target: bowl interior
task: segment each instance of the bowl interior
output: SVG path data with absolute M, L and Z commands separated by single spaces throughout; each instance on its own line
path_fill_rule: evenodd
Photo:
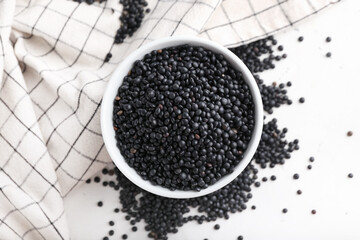
M 106 88 L 103 99 L 101 109 L 101 126 L 103 138 L 108 152 L 114 163 L 125 176 L 136 185 L 149 192 L 165 197 L 174 198 L 190 198 L 197 197 L 211 193 L 221 188 L 229 183 L 238 176 L 251 160 L 255 152 L 261 137 L 263 122 L 263 109 L 260 92 L 254 78 L 251 73 L 242 61 L 230 51 L 224 47 L 212 41 L 194 37 L 169 37 L 154 41 L 136 50 L 121 63 L 114 72 Z M 242 160 L 235 168 L 234 172 L 223 177 L 214 184 L 200 191 L 188 191 L 178 190 L 172 191 L 164 187 L 151 184 L 150 181 L 146 181 L 141 178 L 134 169 L 127 164 L 116 145 L 115 132 L 113 128 L 112 111 L 113 113 L 113 102 L 116 96 L 119 87 L 122 83 L 124 78 L 133 65 L 136 60 L 144 58 L 142 57 L 151 51 L 183 44 L 202 46 L 214 52 L 223 54 L 227 61 L 235 68 L 243 73 L 244 79 L 248 85 L 252 95 L 255 107 L 255 125 L 250 142 Z

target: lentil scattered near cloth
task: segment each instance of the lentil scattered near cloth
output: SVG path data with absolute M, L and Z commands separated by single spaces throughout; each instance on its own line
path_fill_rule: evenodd
M 114 37 L 114 43 L 123 43 L 126 37 L 130 37 L 137 31 L 141 24 L 145 16 L 145 13 L 149 13 L 150 9 L 145 9 L 148 5 L 147 0 L 120 0 L 119 2 L 123 7 L 121 15 L 119 19 L 120 21 L 120 26 L 116 33 Z M 85 2 L 89 4 L 93 4 L 96 0 L 72 0 L 79 3 Z M 104 62 L 108 62 L 111 58 L 113 54 L 109 53 L 105 57 Z M 105 0 L 99 0 L 100 3 L 107 1 Z M 115 9 L 112 9 L 113 14 Z
M 285 138 L 288 129 L 279 129 L 276 119 L 273 119 L 264 124 L 261 140 L 252 162 L 236 179 L 226 186 L 218 191 L 208 195 L 193 199 L 170 199 L 151 194 L 141 189 L 128 180 L 118 169 L 113 169 L 117 178 L 115 186 L 109 186 L 120 193 L 119 197 L 122 211 L 127 214 L 126 218 L 132 225 L 144 220 L 145 224 L 145 230 L 149 232 L 148 237 L 160 240 L 167 239 L 167 233 L 176 233 L 178 229 L 188 222 L 195 221 L 199 223 L 216 221 L 217 218 L 222 218 L 229 219 L 230 213 L 241 212 L 247 209 L 246 205 L 253 196 L 249 194 L 253 186 L 260 187 L 260 182 L 255 181 L 257 178 L 258 168 L 274 167 L 279 164 L 284 164 L 286 159 L 290 159 L 291 153 L 298 149 L 299 140 L 288 141 Z M 242 46 L 233 50 L 244 62 L 247 66 L 251 66 L 255 69 L 265 69 L 263 65 L 269 65 L 273 58 L 271 51 L 258 52 L 253 56 L 251 52 L 256 51 L 256 46 L 262 45 L 266 42 L 273 43 L 270 37 L 265 40 Z M 291 100 L 286 96 L 286 89 L 281 89 L 277 86 L 267 85 L 256 75 L 256 79 L 260 89 L 264 104 L 264 110 L 269 111 L 286 103 Z M 269 61 L 263 62 L 254 58 L 262 58 L 264 54 L 268 54 Z M 195 208 L 198 212 L 195 214 L 189 214 L 191 208 Z

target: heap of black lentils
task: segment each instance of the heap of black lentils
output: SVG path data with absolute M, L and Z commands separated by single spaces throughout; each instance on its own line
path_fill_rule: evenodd
M 123 43 L 126 37 L 131 37 L 138 29 L 141 25 L 146 13 L 150 12 L 149 8 L 145 9 L 148 5 L 147 0 L 119 0 L 119 3 L 123 5 L 121 16 L 119 18 L 120 22 L 120 26 L 116 33 L 114 41 L 115 44 Z M 96 2 L 102 3 L 108 0 L 72 0 L 79 3 L 85 2 L 88 4 L 92 4 Z M 105 62 L 108 62 L 112 56 L 112 54 L 108 53 L 105 58 Z
M 113 122 L 116 133 L 117 145 L 129 166 L 135 169 L 142 178 L 149 181 L 155 185 L 160 185 L 170 189 L 191 190 L 199 191 L 213 184 L 226 174 L 232 173 L 237 165 L 242 159 L 252 135 L 254 124 L 254 105 L 250 89 L 244 80 L 241 72 L 234 69 L 221 54 L 217 54 L 202 47 L 186 45 L 182 45 L 150 52 L 141 60 L 137 60 L 120 87 L 114 103 Z
M 201 197 L 190 199 L 170 199 L 151 194 L 141 189 L 128 180 L 120 171 L 115 168 L 110 170 L 104 169 L 103 174 L 116 175 L 116 181 L 104 181 L 103 184 L 111 187 L 115 190 L 120 192 L 120 197 L 121 211 L 127 214 L 125 218 L 133 226 L 132 230 L 137 231 L 136 223 L 144 220 L 146 225 L 145 230 L 149 232 L 148 237 L 156 239 L 167 239 L 168 233 L 176 233 L 181 226 L 190 221 L 195 221 L 199 223 L 215 221 L 218 217 L 228 219 L 231 213 L 240 212 L 247 209 L 247 204 L 252 197 L 251 190 L 253 186 L 258 187 L 261 185 L 257 175 L 259 167 L 263 168 L 268 167 L 273 167 L 279 164 L 284 164 L 285 160 L 289 158 L 292 151 L 299 149 L 298 140 L 288 142 L 285 138 L 287 130 L 286 128 L 280 130 L 275 119 L 273 119 L 264 124 L 262 136 L 260 143 L 252 162 L 235 180 L 223 188 L 211 194 Z M 238 48 L 232 49 L 245 63 L 254 73 L 254 69 L 270 69 L 273 67 L 264 67 L 273 63 L 277 58 L 273 56 L 273 49 L 276 45 L 276 41 L 271 37 Z M 287 97 L 283 87 L 272 85 L 265 85 L 264 82 L 257 77 L 260 89 L 267 88 L 271 90 L 261 92 L 265 108 L 272 109 L 288 102 L 283 100 Z M 258 61 L 253 57 L 254 45 L 262 54 L 254 55 L 258 58 L 268 55 L 268 61 Z M 190 208 L 196 208 L 199 214 L 189 215 Z M 216 231 L 221 226 L 217 224 L 213 226 Z M 99 177 L 94 177 L 95 182 L 100 182 Z M 124 234 L 122 239 L 127 239 L 128 235 Z M 115 208 L 114 212 L 120 212 L 119 208 Z M 236 239 L 244 239 L 241 235 Z M 270 178 L 275 181 L 275 175 Z M 251 209 L 256 209 L 256 206 L 252 206 Z M 104 239 L 108 239 L 107 235 Z

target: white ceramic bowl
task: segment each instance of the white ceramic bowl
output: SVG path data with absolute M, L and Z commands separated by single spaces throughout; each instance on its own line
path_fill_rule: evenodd
M 190 198 L 202 196 L 213 192 L 225 186 L 237 177 L 250 162 L 256 150 L 260 140 L 263 124 L 263 109 L 261 97 L 258 87 L 251 73 L 242 61 L 230 51 L 224 47 L 212 41 L 193 37 L 169 37 L 156 40 L 139 48 L 130 55 L 124 60 L 120 64 L 114 72 L 107 86 L 103 99 L 101 109 L 101 126 L 103 138 L 108 152 L 113 161 L 119 169 L 128 179 L 141 188 L 152 193 L 165 197 L 174 198 Z M 136 60 L 142 59 L 144 55 L 152 51 L 172 46 L 180 45 L 187 44 L 198 46 L 202 46 L 217 53 L 221 53 L 233 67 L 242 72 L 245 80 L 250 88 L 255 106 L 255 127 L 253 131 L 252 138 L 242 160 L 235 168 L 234 172 L 223 177 L 214 184 L 200 191 L 188 191 L 178 190 L 172 191 L 166 188 L 151 183 L 142 179 L 133 168 L 128 165 L 116 145 L 115 132 L 113 128 L 112 111 L 113 113 L 113 102 L 117 94 L 118 88 L 122 84 L 124 76 L 126 76 Z

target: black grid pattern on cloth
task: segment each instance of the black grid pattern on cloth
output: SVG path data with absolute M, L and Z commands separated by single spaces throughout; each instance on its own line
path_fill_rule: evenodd
M 65 212 L 62 201 L 74 188 L 104 166 L 110 161 L 103 144 L 99 123 L 102 93 L 111 74 L 118 63 L 129 53 L 140 46 L 159 37 L 174 35 L 197 35 L 217 41 L 226 46 L 234 46 L 260 38 L 292 25 L 339 1 L 331 0 L 304 0 L 310 10 L 297 19 L 291 12 L 291 4 L 297 0 L 267 0 L 267 5 L 260 8 L 257 0 L 148 0 L 151 11 L 145 18 L 140 29 L 130 38 L 125 39 L 123 44 L 114 44 L 114 36 L 119 25 L 118 18 L 122 12 L 117 0 L 109 0 L 101 4 L 97 3 L 90 5 L 76 3 L 70 0 L 17 0 L 0 0 L 0 11 L 12 1 L 15 5 L 15 15 L 8 18 L 0 15 L 0 68 L 2 75 L 0 90 L 0 236 L 5 234 L 12 239 L 32 238 L 37 239 L 69 239 L 66 224 Z M 277 11 L 285 20 L 270 31 L 263 17 Z M 250 35 L 242 31 L 242 23 L 258 29 L 258 33 Z M 106 64 L 103 60 L 110 50 L 114 57 Z M 10 30 L 12 26 L 12 44 L 3 33 Z M 222 36 L 232 36 L 226 40 L 217 37 Z M 23 202 L 14 201 L 16 197 L 21 197 Z M 24 224 L 14 224 L 13 219 Z M 234 10 L 233 6 L 237 6 L 238 15 Z M 29 214 L 30 209 L 34 215 Z
M 221 6 L 220 6 L 226 17 L 227 18 L 214 24 L 206 25 L 199 35 L 215 41 L 222 42 L 225 47 L 232 47 L 247 43 L 273 34 L 279 31 L 289 27 L 307 18 L 332 5 L 341 1 L 342 0 L 332 0 L 324 1 L 320 4 L 314 5 L 318 1 L 310 0 L 303 1 L 308 5 L 309 9 L 300 16 L 302 17 L 295 18 L 291 18 L 291 11 L 297 11 L 297 9 L 292 8 L 293 4 L 296 4 L 297 0 L 269 0 L 267 5 L 263 8 L 255 9 L 254 6 L 257 3 L 263 3 L 262 1 L 252 0 L 227 0 L 222 2 Z M 274 13 L 278 13 L 280 12 L 287 21 L 282 21 L 282 23 L 270 31 L 265 28 L 266 22 L 265 18 L 260 20 L 259 16 Z M 243 36 L 238 32 L 240 27 L 239 27 L 242 22 L 249 22 L 254 20 L 260 29 L 259 33 L 254 36 Z M 229 43 L 225 43 L 220 40 L 219 37 L 228 30 L 229 26 L 233 29 L 235 33 L 241 40 L 237 41 L 234 39 Z M 227 14 L 227 12 L 231 11 L 231 7 L 233 7 L 235 2 L 240 6 L 248 5 L 248 9 L 244 8 L 242 14 L 232 19 Z M 248 23 L 249 27 L 256 27 L 255 24 Z M 231 2 L 234 4 L 229 4 Z M 235 26 L 236 23 L 238 27 Z

